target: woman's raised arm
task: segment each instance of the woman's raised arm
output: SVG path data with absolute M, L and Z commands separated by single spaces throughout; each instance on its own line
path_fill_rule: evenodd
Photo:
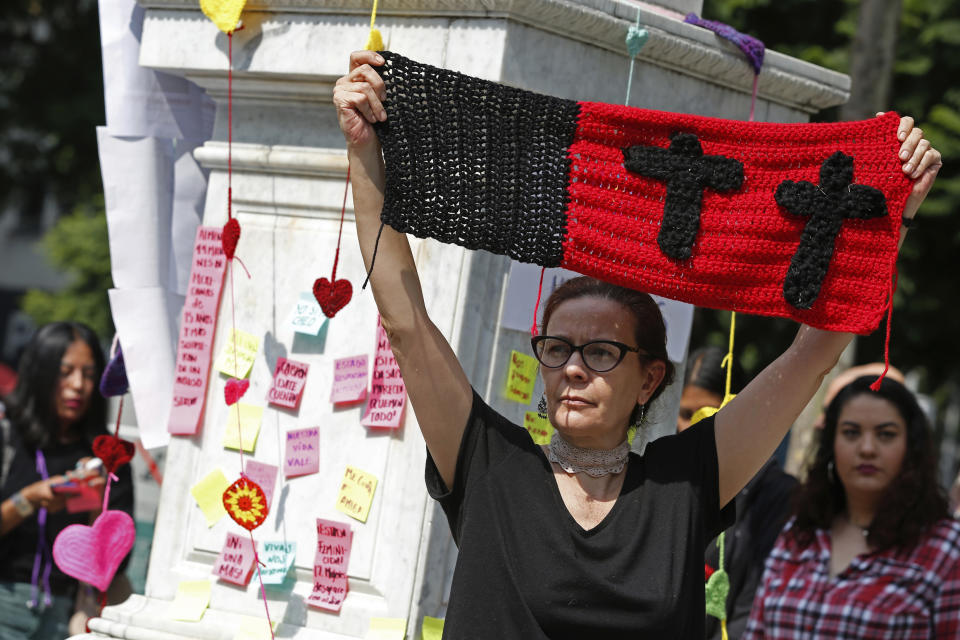
M 815 393 L 825 376 L 836 364 L 842 351 L 852 339 L 852 334 L 838 333 L 802 326 L 790 347 L 760 374 L 732 401 L 715 415 L 715 432 L 719 471 L 719 494 L 721 506 L 733 499 L 772 454 L 796 418 Z M 933 149 L 911 117 L 903 117 L 897 135 L 902 144 L 899 156 L 904 174 L 916 180 L 903 212 L 903 219 L 912 219 L 929 191 L 942 164 L 940 152 Z M 900 238 L 901 245 L 905 235 L 905 226 Z
M 366 269 L 370 270 L 376 245 L 375 267 L 370 277 L 372 292 L 428 449 L 447 487 L 452 488 L 459 447 L 472 404 L 471 386 L 451 347 L 427 315 L 417 269 L 406 236 L 385 225 L 377 242 L 384 197 L 384 166 L 380 146 L 371 123 L 387 119 L 383 105 L 386 93 L 383 81 L 373 68 L 384 62 L 382 57 L 370 50 L 351 53 L 349 73 L 336 82 L 333 100 L 347 144 L 358 238 Z

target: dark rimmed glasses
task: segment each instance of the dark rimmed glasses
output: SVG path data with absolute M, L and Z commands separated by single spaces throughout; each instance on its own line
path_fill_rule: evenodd
M 549 368 L 558 368 L 564 366 L 575 351 L 580 353 L 581 358 L 585 366 L 596 373 L 603 373 L 611 370 L 621 363 L 628 352 L 638 353 L 642 357 L 648 357 L 640 348 L 630 346 L 616 341 L 600 340 L 592 341 L 579 345 L 575 345 L 564 338 L 540 335 L 532 338 L 531 343 L 535 356 L 542 365 Z

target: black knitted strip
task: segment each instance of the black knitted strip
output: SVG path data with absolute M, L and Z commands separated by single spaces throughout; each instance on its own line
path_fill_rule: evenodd
M 566 153 L 577 128 L 579 105 L 575 102 L 528 92 L 412 61 L 396 54 L 384 51 L 385 65 L 376 68 L 387 84 L 386 121 L 374 125 L 383 148 L 386 167 L 386 193 L 381 220 L 398 231 L 475 249 L 482 249 L 545 266 L 558 266 L 563 258 L 570 161 Z

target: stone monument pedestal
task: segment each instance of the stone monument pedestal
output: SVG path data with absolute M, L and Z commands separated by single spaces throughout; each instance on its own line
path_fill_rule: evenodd
M 343 142 L 330 101 L 334 81 L 345 70 L 348 53 L 366 42 L 371 2 L 355 0 L 250 0 L 234 38 L 233 173 L 234 210 L 244 230 L 237 250 L 253 277 L 235 271 L 237 326 L 262 341 L 245 399 L 262 405 L 277 357 L 291 357 L 311 365 L 299 412 L 266 409 L 254 459 L 276 464 L 283 454 L 277 434 L 296 427 L 320 426 L 320 473 L 279 484 L 272 513 L 254 535 L 257 540 L 285 538 L 299 543 L 291 587 L 267 590 L 271 616 L 280 623 L 276 637 L 304 639 L 364 638 L 371 617 L 406 618 L 408 638 L 418 638 L 423 615 L 444 617 L 456 551 L 440 509 L 427 496 L 423 482 L 424 444 L 409 406 L 404 426 L 392 433 L 361 428 L 359 408 L 335 410 L 328 403 L 334 358 L 373 352 L 377 317 L 371 294 L 358 289 L 365 275 L 348 213 L 337 275 L 354 283 L 354 298 L 329 324 L 324 341 L 304 341 L 286 323 L 300 293 L 309 291 L 315 278 L 331 274 L 347 165 Z M 630 105 L 744 120 L 748 116 L 753 75 L 739 51 L 708 31 L 682 23 L 682 13 L 701 10 L 699 0 L 653 3 L 624 0 L 458 0 L 398 0 L 381 3 L 377 22 L 388 48 L 418 61 L 565 98 L 623 103 L 629 65 L 623 39 L 638 16 L 651 35 L 636 63 Z M 209 529 L 188 491 L 203 475 L 219 465 L 231 480 L 239 471 L 239 457 L 220 445 L 227 412 L 223 402 L 224 378 L 215 372 L 210 375 L 203 426 L 196 437 L 174 437 L 169 449 L 145 594 L 104 610 L 85 637 L 152 640 L 233 638 L 245 616 L 264 617 L 256 576 L 245 589 L 215 582 L 209 608 L 200 622 L 176 622 L 166 614 L 180 580 L 208 579 L 227 530 L 242 533 L 227 517 Z M 507 258 L 417 239 L 413 245 L 430 314 L 455 348 L 473 385 L 496 408 L 522 424 L 523 412 L 534 408 L 507 401 L 501 392 L 511 349 L 527 350 L 527 333 L 501 327 L 501 308 L 511 267 Z M 191 78 L 219 103 L 215 138 L 196 151 L 197 158 L 211 173 L 203 224 L 220 227 L 226 220 L 227 116 L 227 39 L 200 11 L 195 0 L 141 0 L 146 9 L 140 64 Z M 350 520 L 332 507 L 346 464 L 356 465 L 380 479 L 367 523 L 350 521 L 355 533 L 349 568 L 350 592 L 339 615 L 305 606 L 312 584 L 316 517 Z M 846 100 L 849 78 L 769 51 L 760 80 L 756 120 L 803 121 L 812 113 Z M 227 279 L 213 352 L 218 353 L 231 325 Z M 661 407 L 658 435 L 672 430 L 679 384 Z

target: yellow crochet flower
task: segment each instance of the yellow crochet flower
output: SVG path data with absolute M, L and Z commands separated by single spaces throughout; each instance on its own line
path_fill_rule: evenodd
M 244 528 L 251 530 L 261 525 L 267 516 L 268 511 L 266 497 L 262 489 L 256 483 L 242 476 L 223 492 L 223 504 L 231 518 Z

